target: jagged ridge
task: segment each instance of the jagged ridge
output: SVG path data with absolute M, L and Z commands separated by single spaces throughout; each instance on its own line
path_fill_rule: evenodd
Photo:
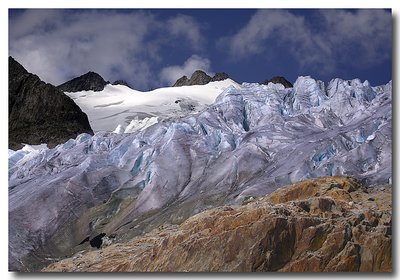
M 174 83 L 173 87 L 187 86 L 194 85 L 204 85 L 210 83 L 208 82 L 220 81 L 230 78 L 227 74 L 223 72 L 217 73 L 212 77 L 211 77 L 201 70 L 196 70 L 192 75 L 190 79 L 188 79 L 186 75 L 180 78 Z

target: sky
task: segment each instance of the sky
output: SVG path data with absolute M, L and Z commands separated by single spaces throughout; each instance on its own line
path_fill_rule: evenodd
M 283 76 L 293 83 L 298 76 L 311 76 L 327 83 L 334 78 L 369 80 L 372 85 L 382 85 L 392 79 L 392 16 L 390 10 L 373 9 L 229 9 L 71 9 L 9 9 L 9 53 L 29 71 L 38 75 L 42 80 L 57 85 L 90 71 L 96 72 L 110 82 L 120 79 L 126 80 L 133 89 L 146 90 L 171 85 L 183 75 L 189 76 L 198 68 L 212 75 L 217 72 L 225 72 L 237 82 L 260 82 L 278 75 Z

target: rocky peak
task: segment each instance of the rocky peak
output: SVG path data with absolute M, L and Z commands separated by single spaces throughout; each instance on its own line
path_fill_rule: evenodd
M 291 83 L 283 77 L 281 76 L 276 76 L 272 78 L 273 79 L 263 81 L 261 84 L 267 85 L 268 83 L 281 84 L 286 88 L 293 88 L 293 87 L 292 83 Z
M 86 114 L 67 96 L 61 91 L 55 87 L 40 80 L 38 76 L 30 73 L 20 64 L 13 58 L 9 56 L 9 148 L 14 149 L 21 149 L 22 143 L 31 144 L 38 144 L 47 143 L 49 147 L 54 147 L 56 144 L 63 143 L 69 139 L 74 138 L 81 133 L 88 133 L 93 134 Z
M 129 87 L 130 87 L 128 83 L 124 80 L 117 80 L 111 84 L 114 85 L 123 85 Z
M 220 81 L 225 80 L 229 78 L 228 74 L 227 74 L 224 72 L 219 72 L 215 74 L 213 78 L 212 76 L 211 82 L 218 81 Z
M 210 82 L 211 81 L 211 77 L 207 75 L 204 71 L 198 70 L 196 70 L 192 75 L 190 79 L 190 85 L 204 85 Z
M 97 91 L 102 91 L 104 88 L 109 82 L 107 82 L 98 74 L 94 72 L 91 71 L 87 73 L 57 86 L 57 88 L 65 92 L 69 92 L 86 91 L 90 90 Z
M 188 79 L 186 75 L 178 79 L 173 86 L 174 87 L 184 86 L 195 85 L 204 85 L 210 83 L 208 82 L 220 81 L 224 80 L 229 78 L 229 77 L 225 72 L 221 72 L 217 73 L 212 77 L 211 77 L 201 70 L 196 70 L 192 75 L 190 79 Z

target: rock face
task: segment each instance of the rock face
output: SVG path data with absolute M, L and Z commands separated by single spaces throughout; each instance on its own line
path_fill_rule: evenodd
M 102 91 L 104 88 L 109 82 L 107 82 L 98 74 L 94 72 L 89 72 L 85 74 L 64 83 L 56 87 L 59 89 L 65 92 L 70 92 L 87 91 L 91 90 L 96 91 Z
M 263 81 L 261 84 L 267 85 L 268 83 L 281 84 L 286 88 L 293 88 L 293 85 L 287 80 L 283 77 L 281 76 L 276 76 L 272 78 L 273 79 Z
M 204 85 L 210 83 L 208 82 L 221 81 L 229 78 L 229 77 L 225 72 L 215 74 L 214 77 L 211 77 L 205 73 L 206 72 L 200 70 L 196 70 L 192 75 L 190 79 L 189 79 L 185 76 L 182 77 L 177 80 L 173 86 L 174 87 L 184 86 L 197 85 Z
M 73 257 L 50 265 L 43 271 L 106 272 L 140 272 L 144 271 L 161 272 L 223 272 L 256 272 L 269 271 L 292 272 L 348 272 L 352 271 L 369 272 L 392 272 L 392 225 L 391 187 L 366 189 L 355 180 L 349 177 L 322 177 L 317 179 L 298 183 L 278 190 L 265 197 L 249 198 L 240 206 L 225 206 L 207 210 L 188 219 L 179 226 L 164 225 L 141 237 L 135 238 L 126 243 L 117 243 L 99 250 L 81 252 Z
M 67 96 L 55 87 L 40 80 L 38 76 L 27 72 L 22 65 L 9 56 L 9 149 L 19 149 L 22 147 L 21 143 L 32 144 L 36 144 L 47 143 L 49 147 L 53 147 L 58 144 L 66 142 L 69 138 L 75 138 L 78 134 L 85 133 L 93 134 L 87 117 L 75 103 Z

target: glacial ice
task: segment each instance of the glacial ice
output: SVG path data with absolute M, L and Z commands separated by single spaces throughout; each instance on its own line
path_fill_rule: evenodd
M 149 211 L 167 207 L 173 203 L 198 199 L 202 197 L 223 194 L 225 203 L 241 203 L 246 196 L 264 195 L 283 185 L 309 178 L 326 175 L 353 175 L 368 184 L 387 183 L 392 177 L 392 111 L 391 82 L 384 86 L 374 87 L 357 79 L 349 81 L 334 79 L 325 87 L 324 83 L 308 77 L 299 77 L 295 83 L 293 89 L 274 84 L 262 85 L 247 83 L 237 86 L 228 86 L 216 97 L 215 102 L 196 113 L 160 120 L 149 118 L 144 126 L 137 129 L 119 127 L 115 132 L 98 132 L 93 136 L 82 134 L 52 149 L 24 149 L 9 153 L 9 193 L 10 231 L 11 263 L 18 267 L 18 261 L 27 254 L 27 249 L 18 245 L 21 239 L 28 240 L 32 246 L 40 246 L 57 231 L 57 227 L 73 216 L 80 216 L 91 206 L 99 205 L 116 195 L 125 197 L 134 192 L 138 194 L 135 203 L 125 215 L 124 221 L 130 221 Z
M 141 120 L 140 121 L 137 117 L 131 121 L 129 125 L 125 128 L 124 133 L 131 133 L 138 130 L 142 130 L 158 122 L 158 117 L 147 117 Z

